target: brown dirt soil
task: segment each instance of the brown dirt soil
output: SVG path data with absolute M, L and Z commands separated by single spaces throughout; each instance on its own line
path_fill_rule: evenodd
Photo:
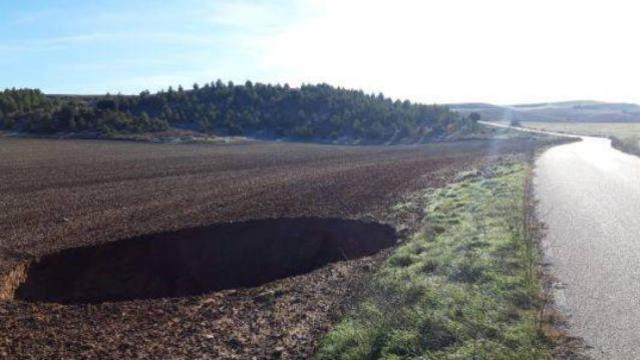
M 386 252 L 366 257 L 388 243 L 382 235 L 379 246 L 367 246 L 354 235 L 385 223 L 398 227 L 411 219 L 390 217 L 387 209 L 403 195 L 422 187 L 443 185 L 459 171 L 508 153 L 534 150 L 540 143 L 525 140 L 479 141 L 400 147 L 353 147 L 267 143 L 222 146 L 200 145 L 159 145 L 140 143 L 70 140 L 0 139 L 0 291 L 6 300 L 0 302 L 0 358 L 309 358 L 319 339 L 339 314 L 351 283 L 366 273 Z M 248 229 L 238 222 L 257 221 L 265 224 L 310 219 L 317 225 L 303 225 L 312 232 L 295 240 L 283 240 L 281 248 L 273 245 L 283 230 L 268 230 L 241 235 L 227 235 L 226 247 L 212 247 L 217 251 L 232 252 L 248 244 L 254 252 L 254 266 L 241 260 L 247 253 L 231 257 L 215 278 L 229 280 L 202 283 L 206 267 L 199 264 L 224 258 L 204 256 L 201 262 L 188 263 L 182 259 L 213 252 L 202 240 L 223 229 Z M 153 278 L 175 277 L 176 287 L 164 287 Z M 174 241 L 185 238 L 199 245 L 185 248 Z M 316 228 L 333 228 L 339 229 L 318 237 Z M 282 263 L 281 259 L 293 249 L 301 253 Z M 159 276 L 169 266 L 176 272 Z M 105 261 L 111 256 L 122 260 L 112 263 Z M 258 287 L 233 289 L 229 287 L 254 285 Z M 270 246 L 255 242 L 257 236 Z M 152 258 L 165 260 L 153 265 Z M 285 223 L 284 229 L 299 225 Z M 99 273 L 101 280 L 89 281 Z M 69 275 L 55 280 L 55 274 Z M 356 240 L 357 247 L 345 245 Z M 105 293 L 105 288 L 120 290 Z

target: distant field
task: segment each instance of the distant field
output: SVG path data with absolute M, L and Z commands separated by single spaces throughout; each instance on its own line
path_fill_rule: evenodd
M 566 123 L 528 122 L 521 123 L 526 127 L 557 132 L 571 133 L 581 135 L 600 136 L 605 137 L 614 136 L 622 139 L 636 137 L 640 137 L 640 123 Z

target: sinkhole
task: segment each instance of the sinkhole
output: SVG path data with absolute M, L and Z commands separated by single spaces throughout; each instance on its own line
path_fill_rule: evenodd
M 220 224 L 147 235 L 94 246 L 74 248 L 45 256 L 30 264 L 25 281 L 15 290 L 14 299 L 18 300 L 72 304 L 188 296 L 226 289 L 257 286 L 274 280 L 309 272 L 332 262 L 371 255 L 396 243 L 397 236 L 393 227 L 377 223 L 331 218 L 282 218 Z

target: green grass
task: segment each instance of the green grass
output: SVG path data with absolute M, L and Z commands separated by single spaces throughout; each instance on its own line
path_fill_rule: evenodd
M 427 211 L 421 229 L 396 250 L 366 283 L 351 313 L 339 323 L 323 340 L 316 358 L 320 360 L 333 359 L 536 359 L 549 357 L 550 348 L 539 328 L 538 314 L 541 303 L 542 284 L 530 267 L 537 251 L 521 228 L 526 171 L 522 163 L 494 166 L 491 176 L 465 176 L 466 180 L 438 189 L 429 190 L 412 197 L 413 204 L 399 204 L 395 209 L 408 209 L 418 201 Z

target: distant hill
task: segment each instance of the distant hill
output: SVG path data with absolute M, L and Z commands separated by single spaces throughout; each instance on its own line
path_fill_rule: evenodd
M 572 101 L 526 104 L 521 104 L 502 106 L 480 103 L 450 104 L 451 109 L 465 115 L 475 112 L 479 113 L 483 119 L 491 121 L 525 121 L 548 122 L 640 122 L 640 106 L 632 103 L 611 103 L 586 100 L 588 101 Z
M 247 136 L 257 138 L 349 143 L 400 143 L 419 142 L 450 137 L 472 132 L 478 127 L 476 116 L 462 116 L 445 106 L 421 104 L 388 99 L 381 94 L 366 94 L 362 91 L 339 88 L 325 84 L 305 85 L 299 88 L 247 82 L 241 85 L 217 81 L 199 86 L 195 83 L 192 89 L 172 88 L 152 94 L 146 91 L 136 95 L 77 95 L 46 95 L 36 89 L 8 89 L 0 93 L 0 129 L 38 133 L 94 133 L 102 136 L 165 131 L 169 129 L 180 129 L 225 136 L 230 135 Z

